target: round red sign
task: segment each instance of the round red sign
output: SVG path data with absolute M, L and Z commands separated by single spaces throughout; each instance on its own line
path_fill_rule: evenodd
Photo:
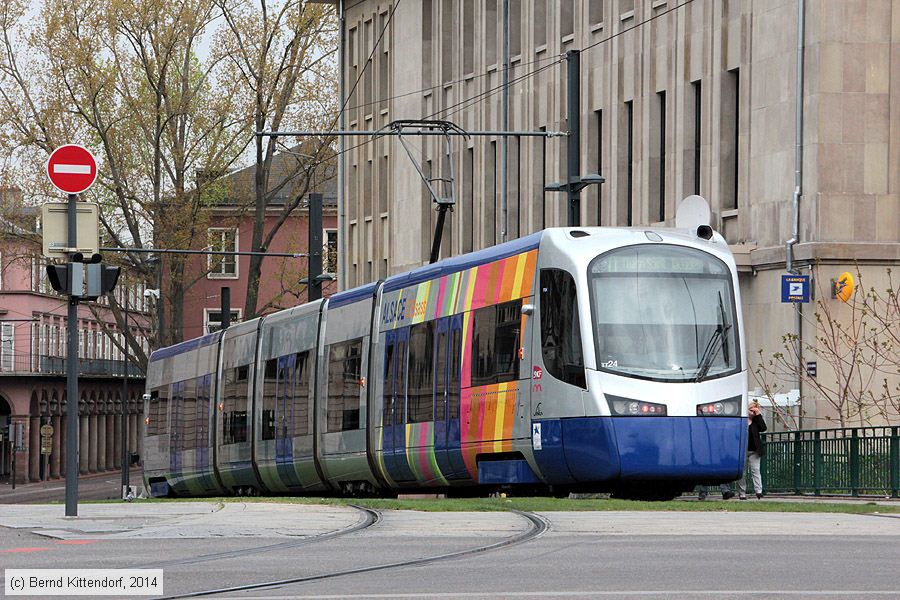
M 77 194 L 86 191 L 95 181 L 97 174 L 96 162 L 91 152 L 82 146 L 73 144 L 58 147 L 51 155 L 47 164 L 47 174 L 52 184 L 60 190 L 69 194 Z

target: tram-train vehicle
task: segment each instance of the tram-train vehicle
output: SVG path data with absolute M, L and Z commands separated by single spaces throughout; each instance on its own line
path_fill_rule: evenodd
M 279 494 L 394 494 L 401 490 L 430 490 L 464 494 L 505 488 L 610 492 L 620 497 L 668 499 L 696 485 L 732 481 L 743 473 L 746 443 L 747 378 L 736 267 L 725 240 L 707 226 L 688 229 L 630 228 L 554 228 L 473 253 L 455 257 L 153 352 L 149 360 L 145 399 L 144 480 L 152 495 Z

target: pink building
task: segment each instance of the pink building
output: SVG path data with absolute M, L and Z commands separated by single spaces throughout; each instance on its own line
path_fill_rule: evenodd
M 186 291 L 184 306 L 184 339 L 191 339 L 219 329 L 222 319 L 221 299 L 223 287 L 229 287 L 231 296 L 231 321 L 236 322 L 243 320 L 247 291 L 250 256 L 223 257 L 198 255 L 193 261 L 191 271 L 200 279 Z M 263 314 L 298 305 L 307 302 L 307 287 L 303 281 L 307 274 L 307 258 L 274 257 L 266 257 L 262 264 L 257 312 Z M 210 249 L 222 251 L 251 251 L 253 218 L 239 203 L 225 202 L 212 209 L 208 222 Z M 286 220 L 274 238 L 269 250 L 274 253 L 308 253 L 309 227 L 309 214 L 305 200 Z M 335 273 L 337 269 L 337 215 L 336 190 L 333 181 L 318 190 L 323 194 L 323 273 Z M 286 198 L 275 199 L 267 209 L 265 231 L 269 231 L 284 208 Z M 337 280 L 322 283 L 322 296 L 326 297 L 337 291 Z M 249 167 L 228 177 L 232 180 L 239 180 L 253 171 Z
M 0 479 L 9 479 L 15 461 L 16 480 L 21 483 L 65 476 L 66 452 L 66 375 L 67 301 L 50 288 L 40 250 L 9 236 L 0 236 Z M 102 297 L 99 302 L 80 305 L 78 329 L 79 379 L 79 470 L 81 474 L 119 469 L 121 462 L 124 356 L 122 349 L 122 334 Z M 142 412 L 143 373 L 131 364 L 127 398 L 129 450 L 140 454 L 139 420 Z M 130 306 L 136 308 L 130 320 L 133 333 L 141 338 L 148 322 L 145 301 L 141 288 L 115 289 L 120 301 L 127 292 Z M 53 427 L 49 459 L 41 455 L 41 428 L 44 424 Z M 0 220 L 0 224 L 9 234 L 16 226 Z

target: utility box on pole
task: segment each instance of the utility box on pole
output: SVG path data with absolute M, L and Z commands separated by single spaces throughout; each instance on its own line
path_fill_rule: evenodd
M 87 256 L 91 256 L 99 252 L 99 206 L 93 203 L 79 202 L 76 205 L 76 225 L 78 248 L 73 250 L 69 248 L 68 234 L 68 203 L 45 203 L 42 207 L 42 232 L 43 244 L 42 255 L 49 258 L 59 258 L 64 257 L 71 252 L 77 252 Z

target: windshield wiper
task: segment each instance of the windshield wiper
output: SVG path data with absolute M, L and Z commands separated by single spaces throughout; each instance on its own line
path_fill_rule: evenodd
M 725 312 L 721 292 L 718 292 L 718 323 L 715 330 L 708 341 L 701 359 L 698 365 L 698 370 L 694 381 L 699 382 L 703 380 L 711 367 L 712 363 L 720 348 L 722 349 L 724 359 L 727 365 L 729 359 L 727 342 L 725 335 L 733 325 L 725 323 Z

